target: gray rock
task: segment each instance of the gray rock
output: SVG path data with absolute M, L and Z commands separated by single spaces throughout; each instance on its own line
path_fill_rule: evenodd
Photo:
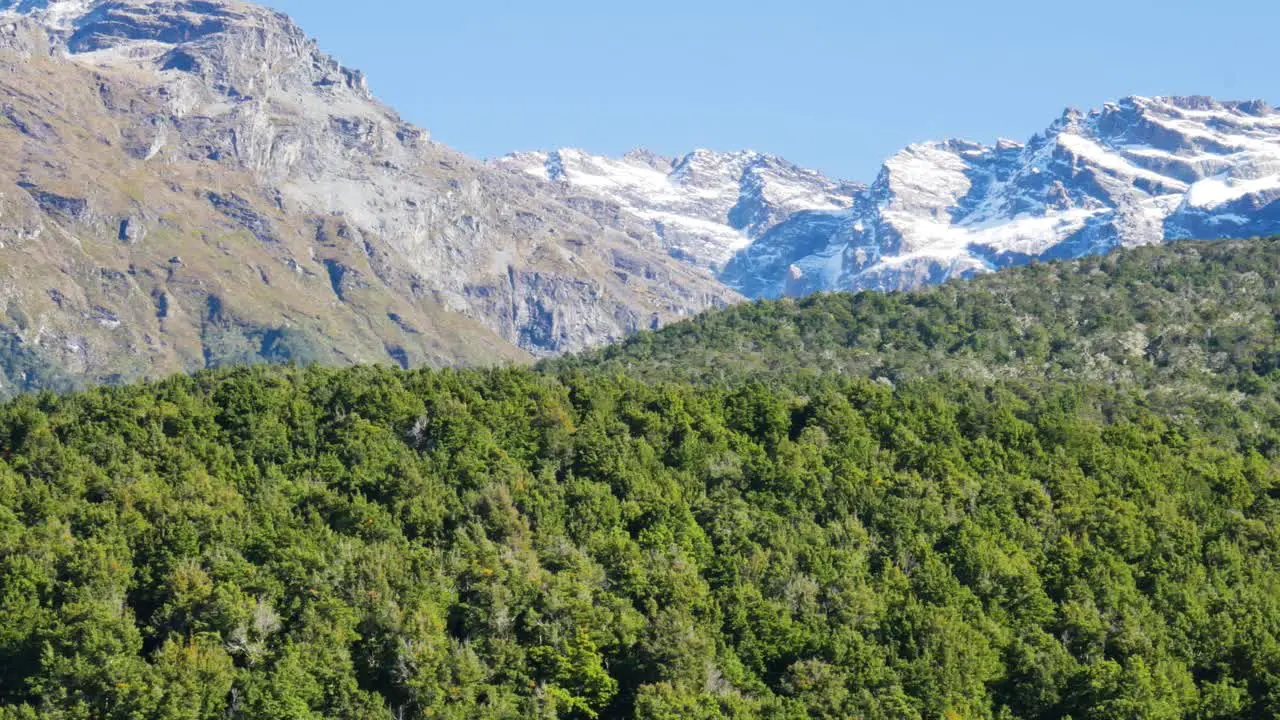
M 121 242 L 132 244 L 140 242 L 146 237 L 146 229 L 140 218 L 134 216 L 130 216 L 121 219 L 118 226 L 117 239 Z
M 37 204 L 41 210 L 48 214 L 64 220 L 74 222 L 84 220 L 88 214 L 88 201 L 84 198 L 64 196 L 41 188 L 33 183 L 25 181 L 19 181 L 18 186 L 27 192 Z

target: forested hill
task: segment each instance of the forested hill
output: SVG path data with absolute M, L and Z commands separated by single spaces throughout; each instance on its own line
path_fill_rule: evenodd
M 270 367 L 217 370 L 151 384 L 24 396 L 0 406 L 0 720 L 624 719 L 651 720 L 1034 720 L 1238 720 L 1280 717 L 1280 435 L 1275 388 L 1277 241 L 1137 250 L 1076 265 L 1035 267 L 915 294 L 840 296 L 746 306 L 639 339 L 619 349 L 534 369 L 417 371 Z
M 548 368 L 586 367 L 646 378 L 673 378 L 718 382 L 762 374 L 788 378 L 834 372 L 897 381 L 908 377 L 955 375 L 978 379 L 1007 377 L 1080 379 L 1179 390 L 1209 387 L 1257 392 L 1262 385 L 1273 388 L 1280 357 L 1280 238 L 1244 241 L 1185 242 L 1127 250 L 1067 263 L 1035 264 L 913 292 L 816 295 L 806 299 L 757 302 L 717 311 L 590 353 L 549 362 Z

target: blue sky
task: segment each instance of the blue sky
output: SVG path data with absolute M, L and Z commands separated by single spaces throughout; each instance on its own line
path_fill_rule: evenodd
M 1223 98 L 1280 100 L 1280 62 L 1275 55 L 1274 29 L 1280 25 L 1280 4 L 1265 0 L 1081 0 L 1054 2 L 998 0 L 789 0 L 622 0 L 456 1 L 392 0 L 268 0 L 268 4 L 287 12 L 343 63 L 367 71 L 374 92 L 439 140 L 476 156 L 491 157 L 513 150 L 568 146 L 617 155 L 636 145 L 675 155 L 697 147 L 761 150 L 849 179 L 871 180 L 883 158 L 909 142 L 954 136 L 990 142 L 999 136 L 1023 140 L 1047 125 L 1068 105 L 1085 108 L 1127 95 L 1202 94 Z

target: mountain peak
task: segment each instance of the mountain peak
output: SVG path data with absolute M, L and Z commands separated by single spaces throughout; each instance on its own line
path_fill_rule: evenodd
M 345 87 L 364 100 L 372 100 L 363 72 L 342 66 L 337 60 L 319 50 L 318 45 L 285 13 L 238 0 L 0 0 L 0 14 L 27 16 L 44 27 L 61 43 L 65 51 L 91 64 L 150 70 L 172 70 L 202 77 L 207 84 L 237 99 L 261 93 L 264 87 L 296 83 L 296 91 L 305 93 L 307 87 Z
M 636 162 L 641 163 L 656 169 L 663 169 L 668 170 L 675 165 L 676 161 L 673 157 L 666 156 L 643 147 L 637 147 L 630 150 L 623 155 L 623 159 Z
M 117 19 L 123 14 L 134 15 L 159 14 L 180 15 L 189 21 L 195 18 L 212 16 L 223 17 L 258 15 L 271 18 L 274 22 L 292 24 L 292 20 L 284 13 L 239 0 L 0 0 L 0 15 L 18 15 L 29 16 L 55 31 L 68 32 L 98 19 L 96 15 L 114 15 Z
M 1128 108 L 1167 112 L 1205 112 L 1236 113 L 1259 116 L 1269 115 L 1275 112 L 1267 102 L 1261 99 L 1241 100 L 1219 100 L 1209 96 L 1198 95 L 1176 96 L 1149 96 L 1131 95 L 1121 99 L 1116 103 L 1107 106 L 1117 105 L 1121 108 Z
M 515 153 L 495 161 L 496 165 L 541 179 L 561 182 L 575 196 L 607 201 L 610 207 L 649 226 L 671 255 L 706 268 L 719 268 L 736 252 L 765 231 L 800 211 L 834 211 L 846 208 L 857 187 L 835 181 L 772 156 L 749 150 L 724 152 L 702 148 L 673 159 L 642 149 L 632 150 L 618 159 L 574 150 L 553 151 L 548 153 Z
M 1037 258 L 1077 257 L 1114 248 L 1188 238 L 1245 237 L 1280 233 L 1280 116 L 1263 101 L 1221 101 L 1203 96 L 1134 96 L 1087 111 L 1070 107 L 1026 145 L 1002 140 L 993 148 L 957 140 L 913 144 L 888 160 L 874 186 L 854 198 L 851 211 L 826 217 L 799 216 L 772 229 L 731 261 L 721 278 L 750 297 L 822 290 L 901 289 L 991 270 Z M 799 268 L 806 282 L 797 283 L 792 268 Z

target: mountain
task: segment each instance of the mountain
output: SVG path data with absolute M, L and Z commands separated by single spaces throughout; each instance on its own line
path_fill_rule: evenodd
M 727 153 L 699 149 L 675 160 L 637 149 L 617 159 L 569 148 L 555 151 L 516 153 L 497 160 L 494 164 L 556 184 L 571 204 L 592 208 L 597 218 L 633 218 L 654 231 L 672 256 L 712 270 L 720 269 L 735 253 L 800 211 L 836 211 L 848 208 L 861 185 L 832 180 L 775 156 L 748 151 Z
M 781 159 L 752 152 L 720 153 L 702 150 L 674 160 L 639 150 L 614 159 L 571 149 L 509 155 L 494 164 L 552 183 L 571 205 L 586 209 L 607 225 L 628 218 L 653 229 L 672 256 L 716 272 L 723 283 L 749 297 L 799 296 L 826 290 L 907 289 L 1041 259 L 1080 257 L 1126 247 L 1192 238 L 1246 238 L 1280 231 L 1280 149 L 1280 114 L 1262 102 L 1220 102 L 1204 97 L 1127 98 L 1086 113 L 1071 109 L 1026 144 L 1005 140 L 989 145 L 956 139 L 910 146 L 888 160 L 872 186 L 832 180 Z
M 728 285 L 751 297 L 795 296 L 823 290 L 904 289 L 1039 259 L 1079 257 L 1112 249 L 1189 238 L 1246 238 L 1280 231 L 1280 113 L 1261 102 L 1219 102 L 1203 97 L 1130 98 L 1087 113 L 1070 110 L 1024 145 L 1004 140 L 992 145 L 953 140 L 909 146 L 886 162 L 874 184 L 854 197 L 850 209 L 832 212 L 802 212 L 777 226 L 736 254 L 719 276 Z
M 66 388 L 260 360 L 443 366 L 519 362 L 598 346 L 749 297 L 797 296 L 825 290 L 906 289 L 1041 259 L 1070 258 L 1175 239 L 1247 237 L 1280 230 L 1280 114 L 1261 102 L 1225 103 L 1203 98 L 1129 98 L 1088 113 L 1071 110 L 1026 144 L 951 140 L 912 146 L 890 159 L 870 187 L 834 180 L 771 155 L 700 150 L 674 159 L 639 150 L 613 159 L 574 150 L 515 154 L 488 163 L 442 146 L 373 97 L 362 74 L 331 59 L 284 14 L 233 0 L 0 0 L 0 396 L 37 387 Z
M 607 225 L 561 201 L 535 179 L 496 169 L 442 146 L 372 97 L 362 73 L 339 65 L 283 14 L 233 0 L 0 0 L 0 347 L 0 391 L 167 374 L 231 362 L 281 360 L 445 365 L 514 361 L 598 344 L 740 298 L 703 271 L 676 260 L 645 225 L 625 219 Z

